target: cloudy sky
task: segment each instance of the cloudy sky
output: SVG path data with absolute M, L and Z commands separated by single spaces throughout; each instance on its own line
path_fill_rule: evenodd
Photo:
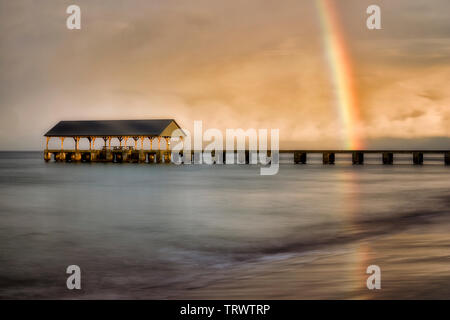
M 0 0 L 0 149 L 42 149 L 44 140 L 41 136 L 59 120 L 174 118 L 184 127 L 191 128 L 194 120 L 203 120 L 204 128 L 280 128 L 281 147 L 341 147 L 342 125 L 339 120 L 330 72 L 326 57 L 316 0 L 226 0 L 163 1 L 139 0 L 69 0 Z M 450 147 L 450 0 L 340 0 L 335 3 L 352 62 L 364 137 L 367 147 L 400 147 L 404 146 L 446 148 Z M 366 7 L 377 3 L 382 9 L 382 30 L 369 31 L 366 27 Z M 66 29 L 66 7 L 71 4 L 79 4 L 82 12 L 82 30 Z

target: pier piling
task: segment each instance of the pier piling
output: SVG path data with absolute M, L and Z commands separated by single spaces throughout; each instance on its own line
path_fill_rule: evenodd
M 307 160 L 307 153 L 305 152 L 294 152 L 294 163 L 297 164 L 306 164 Z
M 355 165 L 362 165 L 364 162 L 364 153 L 362 152 L 353 152 L 352 155 L 352 163 Z
M 419 152 L 413 152 L 413 163 L 416 165 L 422 165 L 423 163 L 423 153 Z
M 384 165 L 392 165 L 393 163 L 393 153 L 391 152 L 383 152 L 382 155 L 382 161 Z
M 450 152 L 446 152 L 444 155 L 444 159 L 445 165 L 450 165 Z
M 323 155 L 323 164 L 334 164 L 335 162 L 335 153 L 331 152 L 324 152 Z

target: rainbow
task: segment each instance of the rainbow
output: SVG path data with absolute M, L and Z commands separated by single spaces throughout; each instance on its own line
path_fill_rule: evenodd
M 350 58 L 347 52 L 343 33 L 340 27 L 336 9 L 333 0 L 316 0 L 317 7 L 320 17 L 322 31 L 327 55 L 327 59 L 331 70 L 340 121 L 343 128 L 343 140 L 347 149 L 361 149 L 363 145 L 357 129 L 360 123 L 360 115 L 358 107 L 356 92 L 353 81 L 352 67 Z

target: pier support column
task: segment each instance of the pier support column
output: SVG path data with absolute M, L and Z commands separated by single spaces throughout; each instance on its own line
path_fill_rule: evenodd
M 162 153 L 159 149 L 156 153 L 156 163 L 161 163 L 162 161 Z
M 393 153 L 391 152 L 383 152 L 382 155 L 382 161 L 384 165 L 392 165 L 393 163 Z
M 250 164 L 250 152 L 249 150 L 245 150 L 245 164 Z
M 444 161 L 445 165 L 450 165 L 450 152 L 446 152 L 444 155 Z
M 352 163 L 355 165 L 362 165 L 364 162 L 364 153 L 362 152 L 353 152 L 352 155 Z
M 335 162 L 335 153 L 328 152 L 324 152 L 323 155 L 323 164 L 334 164 Z
M 303 152 L 294 152 L 294 163 L 297 164 L 306 164 L 307 162 L 307 153 Z
M 51 160 L 51 158 L 52 154 L 48 152 L 44 152 L 44 160 L 47 162 Z
M 423 153 L 419 152 L 414 152 L 413 155 L 413 163 L 416 165 L 422 165 L 423 163 Z

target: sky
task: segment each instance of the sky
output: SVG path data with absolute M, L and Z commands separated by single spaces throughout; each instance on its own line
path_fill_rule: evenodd
M 336 96 L 316 0 L 255 0 L 237 1 L 197 0 L 193 1 L 101 0 L 0 0 L 0 150 L 41 150 L 45 143 L 43 134 L 60 120 L 174 118 L 183 128 L 192 129 L 194 120 L 202 120 L 205 128 L 280 129 L 280 148 L 341 148 L 345 145 Z M 443 0 L 328 0 L 334 3 L 335 12 L 352 67 L 352 77 L 359 115 L 357 123 L 358 133 L 366 148 L 450 148 L 450 1 Z M 66 7 L 75 3 L 81 7 L 81 30 L 67 30 L 66 25 Z M 366 9 L 371 3 L 381 7 L 381 30 L 368 30 L 366 26 Z

